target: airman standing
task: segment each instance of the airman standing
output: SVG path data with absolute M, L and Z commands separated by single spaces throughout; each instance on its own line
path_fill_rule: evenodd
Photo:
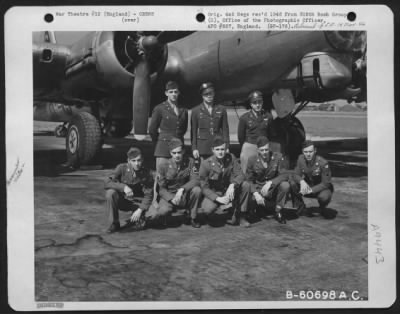
M 248 159 L 252 156 L 257 156 L 258 152 L 256 142 L 259 136 L 268 136 L 268 129 L 273 118 L 271 113 L 263 110 L 263 94 L 259 91 L 254 91 L 248 95 L 248 101 L 251 107 L 251 110 L 242 115 L 239 120 L 238 129 L 238 138 L 240 146 L 242 147 L 240 157 L 241 166 L 244 173 L 246 173 Z
M 175 81 L 170 81 L 166 84 L 165 93 L 167 100 L 156 106 L 153 111 L 151 122 L 149 128 L 149 133 L 155 146 L 154 156 L 156 157 L 156 168 L 158 172 L 160 164 L 167 161 L 170 156 L 168 145 L 169 140 L 173 137 L 179 138 L 183 143 L 184 134 L 186 133 L 188 125 L 188 113 L 187 109 L 180 106 L 178 102 L 179 94 L 180 94 L 178 85 Z
M 215 105 L 215 89 L 213 83 L 205 83 L 200 86 L 200 92 L 204 101 L 192 110 L 191 123 L 191 131 L 192 149 L 194 158 L 202 157 L 204 159 L 212 155 L 212 150 L 211 148 L 213 140 L 216 135 L 222 136 L 226 145 L 228 150 L 229 146 L 229 129 L 226 109 L 221 105 Z

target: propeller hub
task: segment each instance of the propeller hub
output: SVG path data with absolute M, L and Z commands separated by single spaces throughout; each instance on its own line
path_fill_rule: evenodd
M 151 73 L 157 72 L 160 69 L 165 65 L 167 53 L 166 45 L 161 43 L 157 37 L 151 34 L 147 35 L 141 32 L 115 32 L 114 44 L 116 55 L 121 65 L 129 72 L 133 74 L 134 73 L 134 69 L 141 60 L 145 59 L 149 64 Z
M 139 49 L 144 51 L 145 53 L 148 52 L 152 51 L 154 49 L 158 46 L 158 40 L 155 36 L 151 35 L 147 36 L 144 36 L 140 38 L 138 43 Z

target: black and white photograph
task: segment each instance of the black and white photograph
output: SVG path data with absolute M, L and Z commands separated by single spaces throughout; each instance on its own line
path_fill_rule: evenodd
M 87 309 L 143 309 L 308 307 L 307 302 L 318 307 L 362 307 L 377 299 L 377 288 L 370 285 L 381 268 L 386 267 L 380 281 L 393 269 L 396 254 L 387 248 L 394 248 L 394 190 L 376 182 L 381 175 L 387 184 L 395 177 L 376 168 L 380 157 L 373 151 L 382 145 L 381 138 L 394 139 L 393 103 L 376 104 L 376 91 L 383 74 L 376 70 L 376 33 L 368 23 L 370 14 L 365 13 L 365 27 L 355 24 L 366 10 L 349 12 L 348 8 L 275 10 L 265 6 L 243 9 L 188 9 L 188 16 L 175 15 L 175 19 L 192 19 L 207 26 L 194 31 L 192 25 L 168 28 L 157 22 L 162 10 L 127 7 L 120 10 L 94 9 L 81 10 L 55 9 L 43 16 L 41 25 L 26 31 L 24 53 L 28 65 L 25 98 L 32 102 L 24 119 L 8 120 L 8 136 L 19 136 L 18 128 L 30 136 L 22 142 L 13 141 L 7 168 L 8 191 L 23 189 L 25 177 L 31 174 L 29 196 L 13 200 L 14 207 L 20 208 L 27 204 L 26 221 L 11 213 L 9 226 L 17 225 L 27 232 L 28 289 L 32 294 L 31 309 L 81 309 L 83 303 Z M 67 26 L 85 18 L 97 18 L 95 26 Z M 100 21 L 121 17 L 121 26 L 109 27 Z M 375 115 L 380 104 L 385 111 L 380 117 L 390 117 L 386 122 Z M 382 219 L 377 203 L 388 207 L 387 215 Z M 328 25 L 325 17 L 347 22 Z M 24 146 L 30 155 L 22 156 L 17 146 Z M 393 289 L 393 280 L 387 280 L 387 290 Z M 15 85 L 10 73 L 5 82 Z M 258 21 L 263 21 L 265 28 L 257 29 Z M 385 169 L 395 162 L 392 155 Z M 22 91 L 14 89 L 11 98 Z M 26 271 L 13 267 L 13 273 Z M 386 70 L 388 58 L 382 58 Z

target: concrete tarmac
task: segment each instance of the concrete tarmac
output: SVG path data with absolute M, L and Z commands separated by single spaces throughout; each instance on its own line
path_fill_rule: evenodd
M 49 137 L 49 132 L 35 126 L 34 149 L 35 231 L 35 292 L 37 301 L 259 301 L 288 300 L 291 294 L 298 295 L 290 300 L 300 300 L 301 291 L 313 291 L 315 301 L 318 291 L 338 300 L 349 300 L 354 296 L 364 300 L 368 298 L 367 221 L 367 184 L 368 160 L 365 142 L 344 146 L 336 140 L 327 145 L 319 144 L 319 151 L 331 164 L 335 191 L 329 208 L 336 216 L 331 219 L 326 219 L 315 213 L 313 217 L 298 217 L 291 214 L 286 225 L 281 225 L 272 219 L 255 220 L 249 229 L 224 225 L 227 214 L 221 211 L 213 218 L 212 226 L 204 224 L 198 229 L 182 224 L 181 212 L 174 213 L 168 223 L 167 228 L 157 225 L 139 232 L 106 233 L 107 223 L 105 208 L 103 180 L 118 163 L 125 161 L 126 151 L 131 145 L 140 144 L 146 157 L 152 156 L 152 145 L 148 142 L 139 143 L 129 138 L 107 140 L 98 164 L 102 167 L 90 167 L 74 171 L 62 168 L 61 163 L 65 161 L 64 139 Z M 343 128 L 324 136 L 352 138 L 358 137 L 360 118 L 341 117 L 322 121 L 313 114 L 301 113 L 307 115 L 301 119 L 306 128 L 323 132 L 342 122 L 348 129 L 347 133 Z M 307 206 L 316 209 L 317 200 L 305 199 Z M 154 166 L 153 158 L 145 158 L 146 166 Z M 129 217 L 130 213 L 121 212 L 121 223 Z M 240 148 L 233 144 L 232 151 L 237 154 Z M 363 124 L 366 132 L 366 116 Z

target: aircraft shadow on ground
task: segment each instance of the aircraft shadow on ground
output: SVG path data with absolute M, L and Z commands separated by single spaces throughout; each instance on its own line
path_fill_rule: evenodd
M 108 139 L 101 153 L 89 166 L 80 168 L 84 170 L 113 169 L 120 163 L 126 162 L 126 153 L 131 146 L 135 146 L 140 147 L 144 156 L 144 165 L 149 168 L 155 169 L 155 162 L 153 146 L 151 142 L 141 142 L 129 139 Z M 341 148 L 330 146 L 319 150 L 319 153 L 330 162 L 333 177 L 356 177 L 367 176 L 368 170 L 367 165 L 367 154 L 353 155 L 351 149 L 344 150 Z M 44 176 L 53 177 L 76 171 L 77 170 L 71 168 L 62 166 L 66 161 L 66 154 L 65 150 L 59 149 L 54 149 L 50 150 L 36 150 L 34 153 L 34 176 Z M 239 144 L 232 144 L 229 151 L 239 158 L 241 149 Z M 338 155 L 334 153 L 338 151 L 346 153 L 342 155 Z M 187 148 L 187 153 L 191 153 L 190 148 Z

